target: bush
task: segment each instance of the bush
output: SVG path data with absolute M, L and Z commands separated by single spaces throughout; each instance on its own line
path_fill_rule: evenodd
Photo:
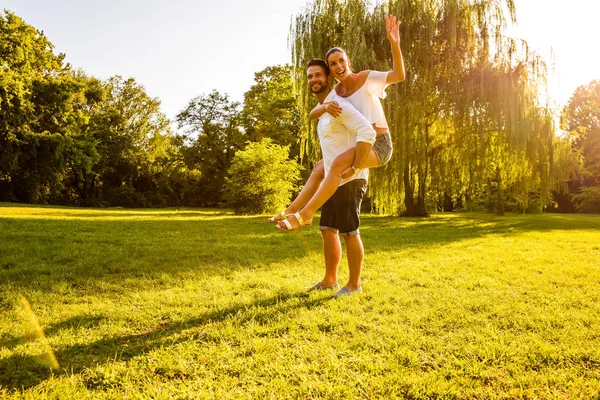
M 576 204 L 577 211 L 583 213 L 600 213 L 600 187 L 596 186 L 597 187 L 588 187 L 584 188 L 577 194 L 573 196 L 573 199 Z
M 289 160 L 289 146 L 284 147 L 273 144 L 270 139 L 264 139 L 259 142 L 249 143 L 244 150 L 237 151 L 228 170 L 229 175 L 224 186 L 224 199 L 230 207 L 234 208 L 236 213 L 267 213 L 274 212 L 283 208 L 289 203 L 292 194 L 300 177 L 301 166 L 293 160 Z

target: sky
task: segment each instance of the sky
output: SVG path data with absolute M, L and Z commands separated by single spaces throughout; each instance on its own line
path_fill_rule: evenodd
M 291 18 L 307 5 L 305 0 L 0 0 L 0 9 L 8 9 L 45 34 L 55 46 L 55 52 L 65 53 L 67 62 L 102 80 L 115 75 L 131 77 L 144 86 L 148 94 L 161 100 L 163 112 L 172 119 L 195 97 L 216 90 L 229 95 L 231 100 L 242 101 L 243 95 L 254 82 L 254 74 L 268 66 L 292 62 L 287 41 Z M 555 63 L 555 70 L 550 79 L 550 92 L 554 105 L 565 105 L 575 88 L 600 77 L 600 53 L 597 45 L 600 10 L 600 0 L 516 0 L 518 26 L 510 28 L 507 33 L 512 37 L 525 39 L 533 50 Z
M 552 73 L 548 76 L 549 88 L 553 106 L 563 106 L 567 104 L 575 89 L 590 82 L 595 79 L 600 81 L 600 54 L 598 45 L 600 20 L 600 0 L 515 0 L 517 12 L 517 26 L 509 28 L 507 34 L 515 38 L 525 39 L 532 50 L 539 54 L 546 60 L 554 64 Z

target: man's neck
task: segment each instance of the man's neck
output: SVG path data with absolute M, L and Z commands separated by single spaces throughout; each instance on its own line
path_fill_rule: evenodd
M 317 98 L 319 103 L 322 104 L 328 95 L 331 91 L 331 90 L 329 87 L 321 93 L 315 94 Z

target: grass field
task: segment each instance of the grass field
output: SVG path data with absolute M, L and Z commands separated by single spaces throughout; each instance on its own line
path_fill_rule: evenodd
M 0 397 L 35 399 L 194 399 L 199 398 L 314 399 L 436 399 L 547 399 L 600 399 L 600 216 L 566 215 L 534 215 L 440 214 L 424 220 L 364 215 L 362 232 L 366 253 L 362 295 L 331 300 L 331 292 L 306 293 L 303 288 L 320 280 L 323 271 L 319 230 L 311 227 L 296 233 L 280 233 L 262 217 L 240 217 L 221 210 L 188 209 L 134 210 L 10 206 L 0 206 Z M 33 322 L 21 306 L 21 295 L 27 298 L 61 367 L 51 370 L 44 341 L 34 336 Z M 345 260 L 341 267 L 342 283 L 347 276 Z

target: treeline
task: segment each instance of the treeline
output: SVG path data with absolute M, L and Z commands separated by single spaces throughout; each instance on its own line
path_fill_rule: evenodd
M 600 83 L 596 81 L 578 88 L 559 119 L 566 136 L 557 135 L 556 112 L 538 101 L 544 90 L 545 62 L 502 34 L 505 17 L 492 2 L 392 1 L 371 9 L 362 0 L 317 0 L 292 22 L 291 38 L 294 66 L 270 66 L 255 74 L 255 84 L 246 92 L 241 105 L 216 90 L 190 100 L 172 122 L 160 111 L 160 101 L 148 95 L 137 81 L 116 76 L 102 81 L 70 67 L 45 35 L 8 10 L 0 17 L 0 201 L 87 206 L 159 207 L 164 206 L 230 206 L 244 212 L 264 212 L 278 208 L 288 200 L 299 176 L 299 159 L 308 167 L 319 158 L 315 126 L 307 117 L 315 102 L 305 87 L 305 62 L 337 44 L 346 48 L 357 69 L 389 70 L 391 58 L 382 20 L 388 12 L 402 17 L 402 45 L 408 73 L 406 82 L 392 87 L 384 103 L 396 150 L 389 165 L 372 171 L 369 194 L 373 210 L 393 214 L 422 215 L 441 210 L 539 211 L 600 212 Z M 507 2 L 508 20 L 514 16 L 513 2 Z M 293 178 L 292 185 L 284 184 L 288 176 Z
M 218 206 L 223 204 L 225 178 L 235 153 L 249 143 L 271 138 L 269 149 L 276 145 L 288 146 L 288 155 L 292 160 L 299 155 L 297 118 L 298 114 L 292 87 L 290 66 L 272 66 L 255 74 L 257 82 L 246 92 L 244 105 L 230 100 L 227 95 L 215 91 L 190 100 L 174 121 L 183 133 L 173 133 L 172 122 L 160 111 L 160 101 L 148 95 L 136 79 L 116 76 L 104 81 L 89 76 L 65 63 L 63 54 L 55 55 L 52 43 L 40 32 L 9 11 L 5 11 L 0 20 L 0 201 L 63 205 L 143 207 L 152 206 Z

